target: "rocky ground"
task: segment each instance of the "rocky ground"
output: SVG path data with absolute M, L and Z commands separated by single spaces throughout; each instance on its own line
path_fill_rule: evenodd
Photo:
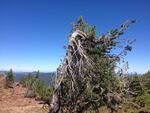
M 42 108 L 43 106 L 43 104 L 39 104 L 42 102 L 36 101 L 34 99 L 28 98 L 24 98 L 24 94 L 26 89 L 20 86 L 21 85 L 17 86 L 14 86 L 14 91 L 13 88 L 6 89 L 3 87 L 4 83 L 4 77 L 0 76 L 0 113 L 47 113 L 47 109 L 46 107 Z

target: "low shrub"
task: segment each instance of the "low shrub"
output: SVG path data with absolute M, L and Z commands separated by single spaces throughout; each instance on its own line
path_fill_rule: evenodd
M 22 86 L 27 88 L 27 90 L 25 94 L 25 97 L 31 98 L 35 98 L 37 100 L 50 100 L 51 95 L 52 91 L 52 88 L 48 87 L 43 81 L 39 79 L 40 78 L 36 76 L 32 76 L 30 73 L 27 77 L 23 77 L 20 81 L 20 83 Z

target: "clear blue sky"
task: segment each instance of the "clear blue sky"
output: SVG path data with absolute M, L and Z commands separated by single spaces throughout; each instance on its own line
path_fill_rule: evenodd
M 87 23 L 97 26 L 97 30 L 98 34 L 101 34 L 112 28 L 116 28 L 123 22 L 129 19 L 137 19 L 137 23 L 129 28 L 126 32 L 124 36 L 134 38 L 137 40 L 133 45 L 133 52 L 129 53 L 126 59 L 129 63 L 130 71 L 136 71 L 139 73 L 145 72 L 150 69 L 150 0 L 0 0 L 0 70 L 6 70 L 11 68 L 16 71 L 30 71 L 39 69 L 42 71 L 55 71 L 64 55 L 66 51 L 62 48 L 67 42 L 67 36 L 70 31 L 70 22 L 76 21 L 77 17 L 81 15 L 83 16 Z

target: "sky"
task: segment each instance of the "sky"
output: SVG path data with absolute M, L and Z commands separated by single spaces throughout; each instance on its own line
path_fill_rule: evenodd
M 111 29 L 119 27 L 121 23 L 129 19 L 136 19 L 137 23 L 131 26 L 125 33 L 124 37 L 135 39 L 137 40 L 133 45 L 133 50 L 124 59 L 129 62 L 129 71 L 134 72 L 143 73 L 150 70 L 150 0 L 0 0 L 0 70 L 7 70 L 11 68 L 15 71 L 33 71 L 38 70 L 48 72 L 55 71 L 61 62 L 65 54 L 65 49 L 64 51 L 63 46 L 67 44 L 67 38 L 71 28 L 70 25 L 71 22 L 75 22 L 80 15 L 82 15 L 87 24 L 96 25 L 96 29 L 98 36 L 106 32 Z

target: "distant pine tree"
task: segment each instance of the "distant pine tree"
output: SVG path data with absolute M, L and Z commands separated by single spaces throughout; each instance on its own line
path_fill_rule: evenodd
M 11 68 L 9 72 L 6 72 L 5 83 L 5 88 L 9 88 L 12 87 L 12 86 L 14 82 L 14 78 L 12 69 Z
M 39 70 L 38 70 L 35 76 L 35 78 L 39 78 L 40 74 Z
M 150 92 L 150 71 L 148 71 L 148 72 L 144 74 L 143 81 L 143 83 L 149 92 Z
M 140 96 L 144 94 L 144 89 L 141 84 L 140 79 L 138 76 L 134 76 L 130 84 L 130 86 L 129 86 L 131 91 L 135 93 L 136 96 Z

